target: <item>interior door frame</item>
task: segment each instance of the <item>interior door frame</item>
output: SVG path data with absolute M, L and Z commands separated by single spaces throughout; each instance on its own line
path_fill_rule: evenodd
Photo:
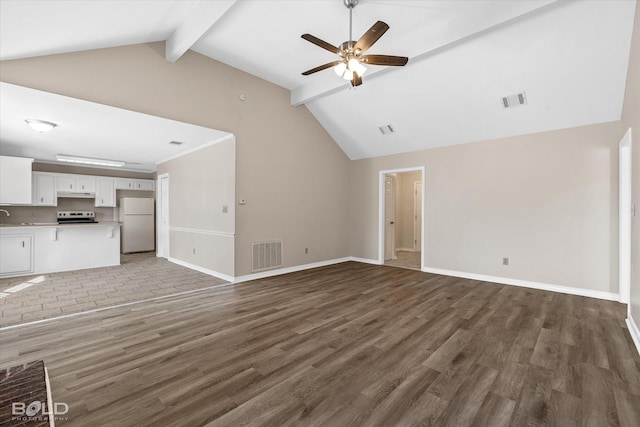
M 416 243 L 418 236 L 420 239 L 420 247 L 422 244 L 423 236 L 422 223 L 422 219 L 424 216 L 422 210 L 423 203 L 422 202 L 422 189 L 424 185 L 422 181 L 414 181 L 414 218 L 413 222 L 414 230 L 414 242 L 413 246 L 414 252 L 417 248 L 417 243 Z M 418 205 L 420 208 L 420 217 L 421 225 L 418 233 L 418 219 L 417 217 L 418 213 Z M 421 197 L 420 200 L 420 204 L 416 203 L 418 202 L 417 194 L 418 196 L 418 186 L 420 186 L 420 193 Z
M 630 284 L 631 262 L 631 240 L 632 178 L 632 129 L 629 128 L 619 143 L 619 301 L 628 305 L 628 310 L 630 310 Z
M 380 170 L 378 182 L 379 192 L 378 232 L 378 264 L 383 265 L 384 263 L 384 250 L 385 218 L 385 175 L 394 173 L 415 172 L 421 172 L 422 190 L 422 213 L 421 224 L 422 230 L 421 253 L 421 263 L 420 268 L 424 271 L 425 259 L 424 219 L 425 217 L 424 209 L 425 199 L 425 166 L 419 166 L 415 167 L 396 169 Z
M 157 257 L 170 258 L 170 234 L 168 229 L 166 233 L 166 240 L 161 238 L 163 231 L 163 220 L 162 207 L 165 202 L 169 204 L 169 200 L 164 200 L 162 193 L 162 180 L 166 178 L 167 191 L 169 188 L 170 183 L 168 172 L 157 176 L 157 183 L 156 187 L 157 191 L 156 216 L 156 227 L 157 233 L 156 240 L 157 244 L 156 253 Z M 167 226 L 169 229 L 169 211 L 167 208 L 167 216 L 166 220 Z

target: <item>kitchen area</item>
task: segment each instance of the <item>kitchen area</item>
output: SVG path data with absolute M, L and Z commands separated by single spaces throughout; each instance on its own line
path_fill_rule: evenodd
M 120 265 L 120 253 L 155 251 L 155 182 L 153 174 L 41 163 L 34 163 L 32 159 L 0 155 L 0 258 L 0 278 Z

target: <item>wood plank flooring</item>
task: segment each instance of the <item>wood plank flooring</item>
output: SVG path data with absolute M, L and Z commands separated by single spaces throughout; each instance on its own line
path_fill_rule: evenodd
M 42 358 L 49 370 L 54 401 L 69 404 L 68 419 L 56 421 L 58 426 L 240 426 L 244 425 L 297 426 L 638 426 L 640 422 L 640 360 L 624 324 L 624 306 L 613 302 L 429 274 L 416 271 L 350 262 L 321 268 L 22 327 L 0 330 L 0 368 Z

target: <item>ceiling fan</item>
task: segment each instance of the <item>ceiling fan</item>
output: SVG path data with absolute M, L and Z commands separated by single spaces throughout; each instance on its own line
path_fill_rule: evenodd
M 349 9 L 349 40 L 336 47 L 310 34 L 302 34 L 302 38 L 322 48 L 340 56 L 340 59 L 311 69 L 302 73 L 302 75 L 309 75 L 325 69 L 333 67 L 335 71 L 338 75 L 351 82 L 352 88 L 362 84 L 362 76 L 367 69 L 363 64 L 390 66 L 404 66 L 408 61 L 407 57 L 384 55 L 363 55 L 390 27 L 382 21 L 378 21 L 356 42 L 352 40 L 352 12 L 354 7 L 358 4 L 358 0 L 343 0 L 344 5 Z

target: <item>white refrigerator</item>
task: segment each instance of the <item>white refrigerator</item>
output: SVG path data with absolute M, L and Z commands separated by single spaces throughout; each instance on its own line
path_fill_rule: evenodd
M 129 253 L 151 251 L 155 250 L 155 201 L 151 198 L 136 198 L 128 197 L 119 199 L 119 218 L 121 226 L 121 252 L 125 254 Z

